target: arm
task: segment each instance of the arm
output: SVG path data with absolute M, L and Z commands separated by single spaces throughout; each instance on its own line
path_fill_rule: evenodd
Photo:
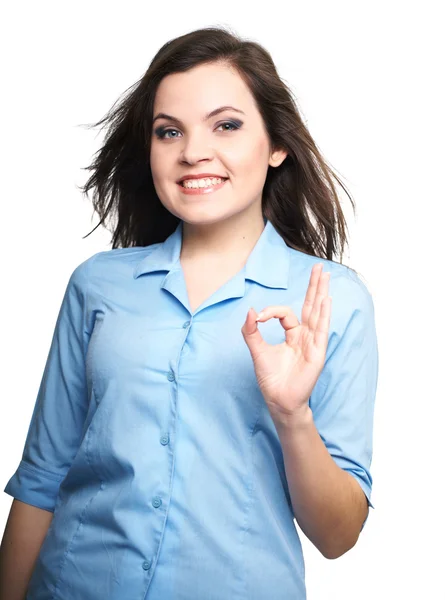
M 356 544 L 363 524 L 368 514 L 368 505 L 366 497 L 357 481 L 335 463 L 322 441 L 315 426 L 311 411 L 308 407 L 306 420 L 300 419 L 299 424 L 282 426 L 278 431 L 283 451 L 286 476 L 288 482 L 295 518 L 304 533 L 320 551 L 326 559 L 336 559 Z
M 14 498 L 5 530 L 1 550 L 1 571 L 0 600 L 23 600 L 33 572 L 35 564 L 55 511 L 60 487 L 81 444 L 83 428 L 88 407 L 88 394 L 86 378 L 85 356 L 92 325 L 87 312 L 88 264 L 83 263 L 74 270 L 67 285 L 57 320 L 45 367 L 39 388 L 21 459 L 17 469 L 3 490 Z
M 22 502 L 14 498 L 11 507 L 0 549 L 0 600 L 24 600 L 35 562 L 53 516 L 53 513 Z
M 311 394 L 306 410 L 299 418 L 276 424 L 282 447 L 286 474 L 294 515 L 303 531 L 326 558 L 337 558 L 352 548 L 357 541 L 367 518 L 372 483 L 370 469 L 372 453 L 373 416 L 378 374 L 378 351 L 372 298 L 361 280 L 349 277 L 332 278 L 333 311 L 331 321 L 331 331 L 324 368 Z
M 70 467 L 82 441 L 83 429 L 88 409 L 88 395 L 85 360 L 91 325 L 87 309 L 88 268 L 91 261 L 87 260 L 74 270 L 67 285 L 56 323 L 45 367 L 39 388 L 21 459 L 17 469 L 3 491 L 22 502 L 53 513 L 55 509 L 60 486 Z

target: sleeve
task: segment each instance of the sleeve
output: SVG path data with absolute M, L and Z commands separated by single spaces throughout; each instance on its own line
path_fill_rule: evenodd
M 86 260 L 73 271 L 68 282 L 60 308 L 30 423 L 21 460 L 16 471 L 7 484 L 4 492 L 24 502 L 49 511 L 54 512 L 59 487 L 69 468 L 79 447 L 87 411 L 88 399 L 86 384 L 85 359 L 88 341 L 87 324 L 87 273 L 90 260 Z
M 378 377 L 378 351 L 373 300 L 365 285 L 352 273 L 345 276 L 335 276 L 331 274 L 330 292 L 332 303 L 330 334 L 324 367 L 314 388 L 309 401 L 316 427 L 325 445 L 336 464 L 353 476 L 361 486 L 370 507 L 375 508 L 371 502 L 372 477 L 370 470 L 372 458 L 374 409 Z

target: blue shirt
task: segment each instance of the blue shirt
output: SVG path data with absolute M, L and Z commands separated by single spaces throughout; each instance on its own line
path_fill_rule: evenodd
M 291 504 L 279 438 L 256 380 L 252 359 L 241 332 L 250 305 L 258 311 L 269 305 L 290 305 L 299 319 L 313 264 L 320 261 L 331 274 L 332 313 L 325 365 L 310 398 L 316 428 L 335 462 L 357 479 L 370 504 L 373 415 L 378 369 L 378 357 L 372 297 L 360 279 L 348 267 L 289 248 L 269 220 L 243 268 L 191 314 L 181 262 L 182 221 L 164 243 L 98 252 L 76 267 L 71 275 L 62 301 L 20 463 L 4 491 L 21 501 L 55 513 L 37 559 L 28 590 L 27 600 L 282 600 L 306 598 L 304 558 Z M 284 331 L 277 318 L 258 325 L 265 340 L 273 345 L 284 341 Z

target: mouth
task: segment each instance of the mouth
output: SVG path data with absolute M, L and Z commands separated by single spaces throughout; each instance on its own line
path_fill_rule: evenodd
M 201 187 L 186 187 L 182 184 L 185 182 L 176 182 L 182 193 L 192 195 L 197 195 L 208 194 L 216 191 L 222 188 L 225 184 L 225 182 L 230 178 L 217 178 L 222 180 L 218 183 L 209 185 Z
M 218 184 L 211 184 L 208 186 L 203 186 L 203 188 L 199 187 L 194 187 L 190 186 L 185 189 L 204 189 L 208 187 L 211 187 L 215 185 L 220 185 Z M 189 180 L 185 180 L 178 182 L 177 182 L 180 186 L 185 188 L 185 182 L 192 182 L 197 180 L 189 179 Z M 229 178 L 218 177 L 214 177 L 216 178 L 204 178 L 207 179 L 221 179 L 223 183 L 224 182 Z

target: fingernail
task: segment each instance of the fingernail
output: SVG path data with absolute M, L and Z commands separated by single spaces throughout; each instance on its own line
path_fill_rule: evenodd
M 256 320 L 257 321 L 264 317 L 264 312 L 259 312 L 261 313 L 258 313 Z

